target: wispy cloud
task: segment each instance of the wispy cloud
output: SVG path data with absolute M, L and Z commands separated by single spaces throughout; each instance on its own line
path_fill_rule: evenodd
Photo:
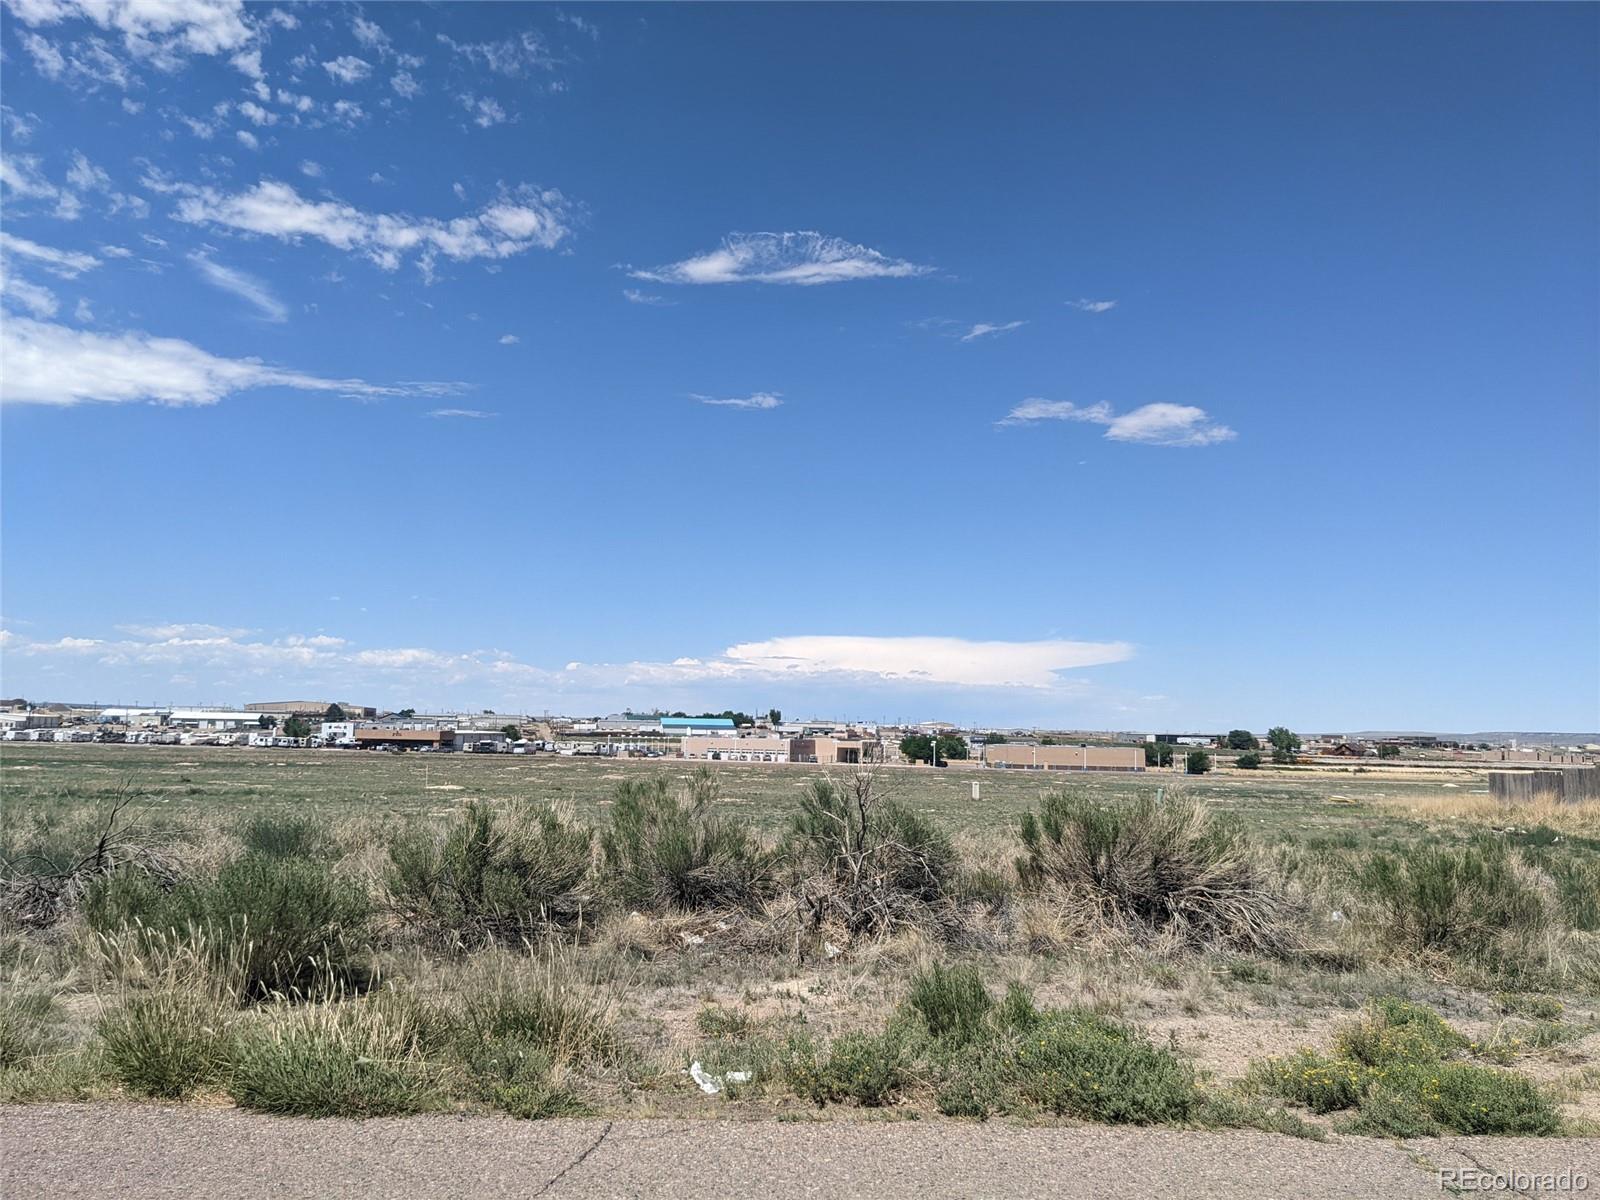
M 1080 299 L 1066 302 L 1067 306 L 1092 314 L 1099 314 L 1109 311 L 1117 306 L 1117 300 L 1098 300 L 1082 298 Z
M 469 93 L 460 95 L 458 99 L 469 115 L 473 122 L 481 128 L 488 128 L 505 122 L 509 119 L 507 113 L 498 101 L 490 97 L 480 97 Z
M 486 419 L 494 417 L 499 414 L 480 410 L 456 408 L 441 408 L 429 411 L 426 415 L 431 418 L 440 419 Z
M 252 358 L 232 359 L 214 356 L 189 342 L 136 331 L 102 334 L 13 315 L 0 326 L 0 402 L 64 406 L 88 402 L 150 402 L 175 406 L 212 404 L 235 392 L 278 387 L 367 399 L 375 398 L 450 394 L 463 390 L 463 385 L 450 383 L 373 384 L 359 379 L 331 379 L 269 365 Z
M 751 282 L 808 286 L 872 278 L 905 278 L 928 274 L 933 268 L 886 256 L 874 249 L 811 231 L 780 233 L 735 233 L 728 235 L 717 249 L 660 267 L 630 271 L 634 278 L 669 284 L 717 284 Z
M 647 293 L 635 288 L 625 288 L 622 294 L 631 303 L 650 306 L 673 306 L 675 302 L 657 294 Z
M 99 260 L 91 254 L 46 246 L 7 232 L 0 232 L 0 251 L 6 256 L 19 257 L 29 260 L 61 278 L 71 279 L 99 265 Z
M 782 405 L 781 394 L 773 392 L 756 392 L 747 397 L 733 398 L 720 398 L 699 394 L 690 394 L 690 398 L 706 405 L 746 410 L 772 410 Z
M 519 343 L 521 339 L 518 335 L 508 333 L 501 336 L 498 340 L 499 344 L 506 346 L 515 345 Z
M 571 208 L 559 191 L 526 185 L 503 189 L 497 199 L 475 213 L 445 221 L 402 214 L 372 214 L 337 200 L 308 200 L 287 184 L 269 179 L 244 192 L 226 194 L 213 188 L 168 181 L 150 174 L 144 183 L 154 190 L 178 194 L 177 219 L 190 224 L 208 224 L 292 241 L 311 237 L 343 250 L 360 253 L 385 270 L 395 270 L 408 253 L 415 253 L 425 274 L 430 273 L 437 254 L 455 261 L 508 258 L 535 248 L 552 249 L 571 235 Z
M 216 287 L 237 296 L 251 304 L 266 321 L 284 322 L 288 315 L 288 307 L 274 295 L 266 283 L 253 275 L 217 262 L 203 252 L 197 251 L 188 255 L 189 261 L 206 281 Z
M 1005 426 L 1025 426 L 1053 420 L 1089 423 L 1105 427 L 1104 437 L 1109 440 L 1175 447 L 1200 447 L 1233 440 L 1238 436 L 1230 427 L 1212 421 L 1204 409 L 1194 406 L 1159 403 L 1148 404 L 1118 415 L 1104 402 L 1082 407 L 1071 402 L 1030 398 L 1012 409 L 998 424 Z
M 968 331 L 960 336 L 959 340 L 964 343 L 974 342 L 984 338 L 1006 334 L 1024 326 L 1027 322 L 1022 319 L 1001 324 L 978 323 L 973 325 Z
M 362 81 L 372 72 L 371 64 L 361 58 L 351 55 L 344 55 L 321 64 L 332 80 L 351 85 Z

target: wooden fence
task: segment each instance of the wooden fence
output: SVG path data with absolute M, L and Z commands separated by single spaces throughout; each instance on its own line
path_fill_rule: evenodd
M 1499 802 L 1510 805 L 1543 803 L 1571 804 L 1600 801 L 1600 766 L 1588 765 L 1525 770 L 1490 771 L 1488 775 L 1491 795 Z

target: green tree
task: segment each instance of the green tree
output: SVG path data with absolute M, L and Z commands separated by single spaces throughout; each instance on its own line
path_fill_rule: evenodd
M 308 721 L 297 715 L 288 718 L 284 724 L 283 728 L 285 736 L 296 738 L 310 737 L 311 727 Z
M 1378 746 L 1378 757 L 1381 759 L 1399 758 L 1401 752 L 1399 746 L 1392 744 L 1385 743 Z
M 1273 760 L 1278 763 L 1289 763 L 1293 761 L 1295 753 L 1301 748 L 1302 742 L 1299 736 L 1286 727 L 1278 726 L 1268 730 L 1268 740 L 1273 748 Z
M 902 756 L 909 761 L 931 761 L 933 748 L 933 741 L 927 734 L 911 734 L 901 739 L 899 743 L 899 749 Z
M 1262 760 L 1261 755 L 1255 751 L 1251 750 L 1241 754 L 1235 759 L 1235 766 L 1241 769 L 1254 770 L 1260 767 Z
M 1228 749 L 1239 751 L 1255 751 L 1260 749 L 1260 745 L 1257 739 L 1250 731 L 1242 729 L 1233 729 L 1226 735 L 1225 744 Z
M 1041 737 L 1040 742 L 1041 745 L 1048 746 L 1056 745 L 1059 740 L 1054 737 L 1049 735 Z
M 951 734 L 940 734 L 937 740 L 937 752 L 940 760 L 967 760 L 970 755 L 970 749 L 966 740 L 959 735 Z
M 275 720 L 268 714 L 262 713 L 258 719 L 258 727 L 263 730 L 272 729 L 275 725 Z
M 416 713 L 414 709 L 410 708 L 404 708 L 393 715 L 402 719 L 410 719 L 415 717 Z
M 515 724 L 509 723 L 501 727 L 501 732 L 505 734 L 508 739 L 513 740 L 520 740 L 521 736 L 521 729 Z
M 999 745 L 1006 744 L 1008 740 L 1005 734 L 998 733 L 989 733 L 984 735 L 984 740 L 986 745 Z
M 1203 749 L 1196 748 L 1189 751 L 1185 761 L 1187 774 L 1198 775 L 1204 774 L 1210 771 L 1212 766 L 1212 756 Z
M 767 715 L 769 724 L 775 727 L 782 723 L 782 711 L 776 708 L 770 708 Z
M 1173 760 L 1173 748 L 1170 743 L 1146 742 L 1144 749 L 1146 766 L 1171 767 Z
M 329 722 L 344 722 L 346 719 L 346 714 L 340 705 L 336 703 L 331 703 L 324 714 L 323 720 Z

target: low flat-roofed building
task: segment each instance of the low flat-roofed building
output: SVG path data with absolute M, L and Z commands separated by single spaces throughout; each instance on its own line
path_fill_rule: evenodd
M 1008 743 L 984 747 L 984 762 L 988 767 L 1018 769 L 1104 771 L 1142 771 L 1146 765 L 1143 747 L 1096 746 L 1026 745 Z
M 680 753 L 683 758 L 701 758 L 713 761 L 768 762 L 790 762 L 791 739 L 776 736 L 764 737 L 691 736 L 682 739 Z
M 173 709 L 166 722 L 169 727 L 211 729 L 232 729 L 250 726 L 258 726 L 261 714 L 255 712 L 200 709 Z
M 281 716 L 323 717 L 331 706 L 337 705 L 348 719 L 370 719 L 377 715 L 376 708 L 328 700 L 300 700 L 296 701 L 256 702 L 245 704 L 245 710 L 253 713 Z
M 7 730 L 46 729 L 59 727 L 63 722 L 60 713 L 30 712 L 12 712 L 0 713 L 0 731 Z
M 687 736 L 697 734 L 720 734 L 726 736 L 735 736 L 737 731 L 733 719 L 724 717 L 661 717 L 660 728 L 665 733 Z
M 804 737 L 791 740 L 791 761 L 829 765 L 855 765 L 880 760 L 882 743 L 856 738 L 822 737 Z
M 448 751 L 455 749 L 455 731 L 442 729 L 407 729 L 372 727 L 364 727 L 354 730 L 354 739 L 358 748 L 367 749 L 382 749 L 419 750 L 425 748 Z

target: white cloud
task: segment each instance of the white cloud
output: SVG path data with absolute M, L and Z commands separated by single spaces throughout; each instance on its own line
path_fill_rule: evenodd
M 521 339 L 517 335 L 508 333 L 501 336 L 498 340 L 500 345 L 515 345 L 519 343 Z
M 242 101 L 237 107 L 240 114 L 245 117 L 258 127 L 276 124 L 279 119 L 277 114 L 252 101 Z
M 518 36 L 493 42 L 460 43 L 443 33 L 437 35 L 438 42 L 448 47 L 457 55 L 502 75 L 517 76 L 532 68 L 551 68 L 555 61 L 538 36 L 531 32 L 524 32 Z
M 94 318 L 92 304 L 85 298 L 80 297 L 75 304 L 74 313 L 74 320 L 81 324 L 91 323 Z
M 631 303 L 652 306 L 673 306 L 675 302 L 656 294 L 646 293 L 639 289 L 625 288 L 622 294 Z
M 491 412 L 478 410 L 457 408 L 441 408 L 429 411 L 426 415 L 431 418 L 442 419 L 487 419 L 498 415 Z
M 254 134 L 247 130 L 240 129 L 236 131 L 236 139 L 243 145 L 252 150 L 259 149 L 259 140 Z
M 1031 398 L 1016 406 L 999 424 L 1006 426 L 1029 425 L 1048 420 L 1068 420 L 1095 424 L 1105 427 L 1104 437 L 1110 440 L 1168 446 L 1197 447 L 1233 440 L 1238 434 L 1228 426 L 1212 422 L 1203 408 L 1165 403 L 1152 403 L 1118 415 L 1104 402 L 1082 407 L 1068 401 L 1054 401 Z
M 16 274 L 8 263 L 0 262 L 0 300 L 13 309 L 20 308 L 40 319 L 54 316 L 59 308 L 58 299 L 50 289 L 32 282 Z
M 426 384 L 374 385 L 358 379 L 329 379 L 271 366 L 253 358 L 230 359 L 214 356 L 186 341 L 134 331 L 100 334 L 15 316 L 0 324 L 0 402 L 63 406 L 87 402 L 151 402 L 176 406 L 213 404 L 231 393 L 274 386 L 353 397 L 436 395 L 460 389 L 460 385 Z
M 288 691 L 312 689 L 326 679 L 352 689 L 397 684 L 408 700 L 442 685 L 465 685 L 500 696 L 615 695 L 622 691 L 752 687 L 797 689 L 829 684 L 865 694 L 877 689 L 987 689 L 1054 700 L 1069 692 L 1075 683 L 1061 673 L 1128 660 L 1134 649 L 1125 642 L 1033 641 L 982 641 L 942 637 L 796 636 L 736 644 L 710 657 L 682 656 L 670 660 L 609 663 L 569 662 L 562 669 L 540 668 L 499 650 L 446 651 L 414 646 L 362 648 L 327 634 L 261 638 L 246 631 L 202 624 L 177 623 L 125 626 L 115 638 L 69 636 L 40 641 L 11 634 L 6 640 L 6 653 L 20 675 L 34 660 L 78 662 L 113 674 L 152 667 L 206 676 L 208 682 L 229 680 L 240 671 Z
M 1020 328 L 1028 322 L 1021 320 L 1017 320 L 1002 324 L 979 323 L 972 325 L 968 331 L 959 338 L 960 342 L 968 343 L 976 341 L 985 337 L 1002 335 Z
M 14 205 L 17 200 L 37 200 L 50 202 L 53 206 L 51 215 L 63 220 L 75 220 L 81 215 L 82 202 L 78 195 L 70 189 L 56 186 L 45 177 L 39 167 L 39 157 L 32 155 L 9 154 L 0 157 L 0 184 Z
M 249 51 L 257 36 L 249 21 L 242 0 L 7 0 L 7 10 L 29 28 L 51 27 L 65 22 L 84 21 L 103 31 L 120 35 L 126 53 L 163 71 L 176 71 L 187 55 L 231 55 L 235 67 L 248 73 L 260 63 Z M 76 81 L 110 82 L 125 88 L 133 82 L 131 74 L 100 38 L 91 35 L 76 43 L 64 42 L 54 46 L 35 34 L 25 35 L 24 44 L 43 73 Z
M 90 93 L 105 84 L 124 90 L 137 86 L 139 81 L 127 64 L 114 53 L 103 39 L 91 36 L 80 43 L 64 43 L 60 46 L 37 34 L 24 32 L 20 39 L 39 73 L 44 77 Z
M 343 99 L 334 101 L 330 111 L 335 122 L 349 126 L 353 126 L 366 118 L 367 114 L 360 103 Z
M 714 284 L 748 282 L 813 285 L 868 278 L 903 278 L 928 274 L 932 268 L 888 257 L 876 250 L 811 231 L 783 233 L 728 234 L 718 249 L 658 268 L 632 270 L 633 277 L 660 283 L 685 284 Z
M 414 98 L 423 90 L 421 85 L 409 71 L 402 71 L 395 74 L 390 81 L 390 86 L 397 94 L 406 99 Z
M 1086 298 L 1066 302 L 1069 307 L 1093 314 L 1099 314 L 1109 311 L 1117 306 L 1117 300 L 1095 300 Z
M 59 249 L 43 245 L 6 232 L 0 232 L 0 249 L 5 255 L 24 258 L 38 264 L 51 273 L 63 278 L 70 279 L 99 265 L 99 260 L 87 253 Z
M 322 165 L 313 160 L 302 160 L 299 164 L 299 169 L 302 174 L 310 178 L 321 178 L 324 173 L 324 169 Z
M 773 392 L 757 392 L 747 397 L 737 398 L 719 398 L 698 394 L 691 394 L 690 398 L 707 405 L 726 407 L 744 410 L 772 410 L 782 405 L 781 394 Z
M 505 122 L 508 118 L 504 109 L 495 99 L 487 97 L 477 97 L 471 94 L 463 94 L 458 98 L 473 120 L 479 127 L 486 128 Z
M 188 256 L 190 262 L 207 282 L 220 289 L 240 297 L 255 307 L 263 318 L 272 322 L 283 322 L 288 316 L 287 306 L 275 296 L 265 282 L 247 273 L 214 261 L 207 254 L 196 251 Z
M 358 13 L 352 18 L 352 27 L 355 37 L 361 44 L 382 54 L 387 52 L 391 45 L 389 36 L 379 25 L 366 19 Z
M 332 79 L 349 85 L 361 82 L 371 73 L 371 64 L 357 56 L 345 55 L 321 64 Z
M 289 185 L 267 179 L 245 193 L 223 194 L 209 187 L 166 185 L 183 196 L 176 211 L 177 220 L 193 224 L 209 224 L 287 240 L 311 237 L 343 250 L 361 253 L 386 271 L 396 269 L 407 254 L 416 254 L 425 273 L 430 271 L 436 254 L 455 261 L 508 258 L 536 247 L 552 249 L 571 233 L 569 205 L 558 191 L 524 185 L 507 190 L 477 213 L 444 221 L 401 214 L 372 214 L 333 200 L 314 201 L 302 197 Z

